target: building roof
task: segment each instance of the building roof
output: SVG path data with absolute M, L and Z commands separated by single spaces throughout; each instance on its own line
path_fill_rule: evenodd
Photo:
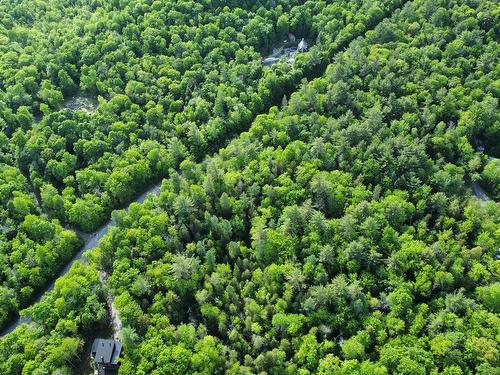
M 302 38 L 302 39 L 298 45 L 298 49 L 299 51 L 303 51 L 307 50 L 308 46 L 308 45 L 304 38 Z
M 268 57 L 262 60 L 263 65 L 267 66 L 271 66 L 278 62 L 280 59 L 276 57 Z
M 96 363 L 101 363 L 109 365 L 117 365 L 117 362 L 122 350 L 122 346 L 121 342 L 109 339 L 96 338 L 92 345 L 92 357 Z

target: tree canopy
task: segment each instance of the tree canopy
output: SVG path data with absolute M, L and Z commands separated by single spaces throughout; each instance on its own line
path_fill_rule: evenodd
M 90 233 L 111 217 L 116 224 L 82 263 L 77 262 L 40 301 L 20 313 L 33 321 L 0 338 L 0 372 L 7 374 L 69 373 L 78 367 L 85 347 L 110 323 L 105 303 L 111 297 L 124 326 L 120 336 L 125 348 L 118 373 L 126 375 L 194 374 L 482 374 L 497 374 L 500 367 L 500 300 L 499 111 L 499 6 L 494 0 L 332 1 L 190 1 L 186 0 L 72 1 L 51 0 L 33 9 L 26 0 L 1 3 L 0 84 L 0 254 L 2 258 L 0 326 L 10 322 L 81 246 L 80 238 L 66 224 Z M 306 38 L 312 47 L 289 65 L 285 60 L 266 68 L 260 60 L 290 34 Z M 97 99 L 97 108 L 68 109 L 67 100 L 77 94 Z M 161 192 L 123 210 L 148 185 L 162 179 Z M 473 186 L 483 186 L 488 197 L 474 196 Z M 109 276 L 105 287 L 99 280 L 98 270 Z

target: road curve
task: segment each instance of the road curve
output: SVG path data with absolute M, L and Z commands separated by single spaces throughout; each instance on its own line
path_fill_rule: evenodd
M 89 234 L 75 231 L 84 242 L 84 244 L 80 250 L 73 256 L 62 270 L 56 275 L 51 283 L 37 295 L 32 304 L 32 305 L 40 301 L 42 297 L 54 288 L 56 280 L 67 274 L 75 262 L 82 259 L 84 253 L 96 247 L 103 236 L 108 232 L 111 227 L 115 226 L 115 222 L 111 219 L 94 232 Z M 20 316 L 0 332 L 0 338 L 12 331 L 21 324 L 31 322 L 31 317 L 27 316 Z M 151 194 L 154 195 L 158 195 L 161 189 L 161 183 L 158 183 L 150 188 L 140 195 L 132 202 L 129 204 L 136 203 L 143 203 L 147 196 Z
M 489 201 L 490 199 L 489 197 L 480 185 L 476 182 L 472 182 L 471 186 L 474 193 L 477 198 L 483 201 Z

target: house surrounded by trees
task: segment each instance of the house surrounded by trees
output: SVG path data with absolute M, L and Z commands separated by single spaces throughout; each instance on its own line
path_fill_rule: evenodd
M 302 39 L 298 45 L 298 52 L 303 52 L 307 51 L 308 47 L 308 45 L 304 38 L 302 38 Z
M 117 374 L 119 365 L 118 360 L 120 357 L 122 350 L 122 342 L 110 339 L 96 338 L 92 345 L 91 355 L 93 362 L 94 370 L 94 375 L 102 375 Z

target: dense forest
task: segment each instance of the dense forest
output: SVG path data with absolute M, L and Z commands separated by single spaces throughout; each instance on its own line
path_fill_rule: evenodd
M 38 199 L 38 210 L 52 218 L 89 233 L 109 218 L 112 209 L 121 207 L 152 182 L 169 175 L 170 168 L 176 170 L 185 158 L 197 160 L 211 150 L 216 150 L 232 135 L 248 127 L 255 116 L 294 90 L 303 78 L 317 74 L 329 56 L 393 10 L 400 3 L 358 2 L 345 1 L 332 4 L 313 2 L 272 6 L 266 3 L 258 7 L 252 4 L 235 12 L 230 8 L 212 4 L 202 7 L 183 1 L 148 5 L 143 2 L 116 8 L 113 4 L 91 5 L 83 9 L 79 3 L 70 8 L 76 15 L 68 19 L 68 6 L 55 1 L 49 15 L 33 15 L 32 20 L 16 16 L 24 12 L 34 12 L 25 3 L 12 7 L 3 24 L 11 26 L 4 32 L 13 42 L 7 45 L 9 52 L 0 57 L 5 91 L 0 93 L 1 123 L 3 127 L 0 163 L 17 167 L 33 187 L 31 195 Z M 19 235 L 10 224 L 6 241 L 4 279 L 0 326 L 35 297 L 49 277 L 56 274 L 60 264 L 50 265 L 33 241 L 19 251 L 11 238 Z M 280 64 L 264 71 L 256 45 L 263 44 L 261 51 L 265 52 L 268 45 L 282 39 L 290 31 L 326 42 L 324 48 L 320 43 L 308 53 L 300 55 L 294 65 Z M 76 93 L 98 98 L 99 104 L 95 113 L 90 109 L 78 111 L 68 110 L 64 103 Z M 36 274 L 19 277 L 10 270 L 27 264 L 31 267 L 45 265 L 43 279 Z M 150 25 L 159 19 L 163 19 L 155 33 L 159 35 L 150 44 L 138 42 L 154 31 Z M 155 50 L 170 36 L 176 40 L 160 51 Z M 199 17 L 198 23 L 193 25 L 187 21 L 193 17 L 191 7 Z M 128 35 L 127 28 L 137 29 L 139 25 L 145 30 Z M 58 26 L 47 36 L 47 23 Z M 252 39 L 260 29 L 266 29 L 257 41 Z M 53 235 L 47 233 L 43 238 L 58 241 Z M 122 19 L 122 27 L 108 20 Z M 127 23 L 127 19 L 138 19 L 138 25 Z M 67 253 L 75 253 L 78 247 L 74 245 Z M 338 40 L 335 44 L 327 43 L 336 36 Z M 94 28 L 98 20 L 102 27 Z M 358 27 L 352 31 L 353 21 Z
M 497 104 L 500 94 L 500 5 L 494 0 L 332 0 L 328 1 L 51 0 L 43 1 L 5 0 L 0 5 L 0 327 L 10 326 L 19 313 L 31 321 L 0 337 L 0 374 L 80 374 L 89 343 L 108 329 L 110 317 L 106 301 L 111 295 L 123 325 L 119 336 L 125 347 L 119 373 L 128 375 L 193 374 L 500 374 L 500 118 Z M 111 219 L 116 226 L 44 295 L 44 289 L 82 246 L 84 232 L 91 233 Z M 297 54 L 294 62 L 281 61 L 267 68 L 261 60 L 292 35 L 309 41 L 309 51 Z M 133 204 L 134 197 L 161 180 L 161 194 Z M 85 99 L 86 107 L 73 106 L 75 99 Z M 99 272 L 110 276 L 104 286 Z

